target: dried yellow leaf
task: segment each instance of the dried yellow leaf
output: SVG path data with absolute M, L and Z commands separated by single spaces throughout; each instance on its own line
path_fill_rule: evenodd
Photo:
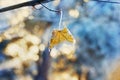
M 66 27 L 61 30 L 53 30 L 52 35 L 52 37 L 50 41 L 50 46 L 49 47 L 50 49 L 54 47 L 56 45 L 62 42 L 66 41 L 74 43 L 74 41 L 75 41 L 73 37 L 69 32 L 67 28 Z

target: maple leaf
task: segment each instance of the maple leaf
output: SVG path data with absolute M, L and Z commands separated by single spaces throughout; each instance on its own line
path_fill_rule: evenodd
M 50 41 L 50 46 L 49 47 L 50 49 L 54 47 L 56 45 L 62 42 L 66 41 L 74 43 L 75 41 L 73 37 L 69 32 L 69 31 L 66 27 L 61 30 L 53 30 L 52 35 L 52 37 Z

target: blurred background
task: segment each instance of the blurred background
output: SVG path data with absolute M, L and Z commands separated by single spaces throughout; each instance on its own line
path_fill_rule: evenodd
M 120 4 L 109 3 L 99 2 L 87 0 L 56 0 L 45 4 L 43 4 L 51 9 L 57 10 L 62 9 L 63 11 L 63 18 L 62 23 L 65 24 L 76 40 L 76 44 L 70 45 L 63 43 L 59 48 L 55 47 L 50 51 L 47 49 L 48 45 L 53 29 L 57 29 L 59 24 L 60 14 L 55 12 L 51 12 L 40 5 L 35 6 L 39 9 L 35 9 L 32 7 L 25 7 L 2 13 L 0 13 L 0 80 L 120 80 L 120 41 Z M 0 8 L 28 1 L 29 0 L 0 0 Z M 111 1 L 120 1 L 118 0 L 108 0 Z

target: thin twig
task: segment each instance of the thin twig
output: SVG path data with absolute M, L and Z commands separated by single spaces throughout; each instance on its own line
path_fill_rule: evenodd
M 60 13 L 60 17 L 59 24 L 59 29 L 60 29 L 62 22 L 63 13 L 62 10 L 54 10 L 49 8 L 42 4 L 41 5 L 45 8 L 49 10 L 49 11 L 56 12 Z
M 55 10 L 51 9 L 40 3 L 42 6 L 50 11 L 55 12 L 60 12 L 60 10 Z

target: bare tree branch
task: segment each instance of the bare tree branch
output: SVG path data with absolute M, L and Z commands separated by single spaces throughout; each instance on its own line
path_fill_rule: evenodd
M 47 3 L 55 0 L 33 0 L 35 1 L 30 1 L 18 4 L 10 6 L 0 9 L 0 13 L 3 12 L 15 9 L 28 6 L 34 6 L 41 3 Z
M 18 4 L 11 6 L 10 6 L 0 9 L 0 13 L 3 12 L 15 9 L 27 6 L 34 6 L 38 4 L 51 2 L 52 1 L 56 1 L 54 0 L 32 0 L 34 1 L 30 1 Z M 120 4 L 120 2 L 109 1 L 107 0 L 108 1 L 104 0 L 89 0 L 92 1 L 100 2 L 111 3 Z

